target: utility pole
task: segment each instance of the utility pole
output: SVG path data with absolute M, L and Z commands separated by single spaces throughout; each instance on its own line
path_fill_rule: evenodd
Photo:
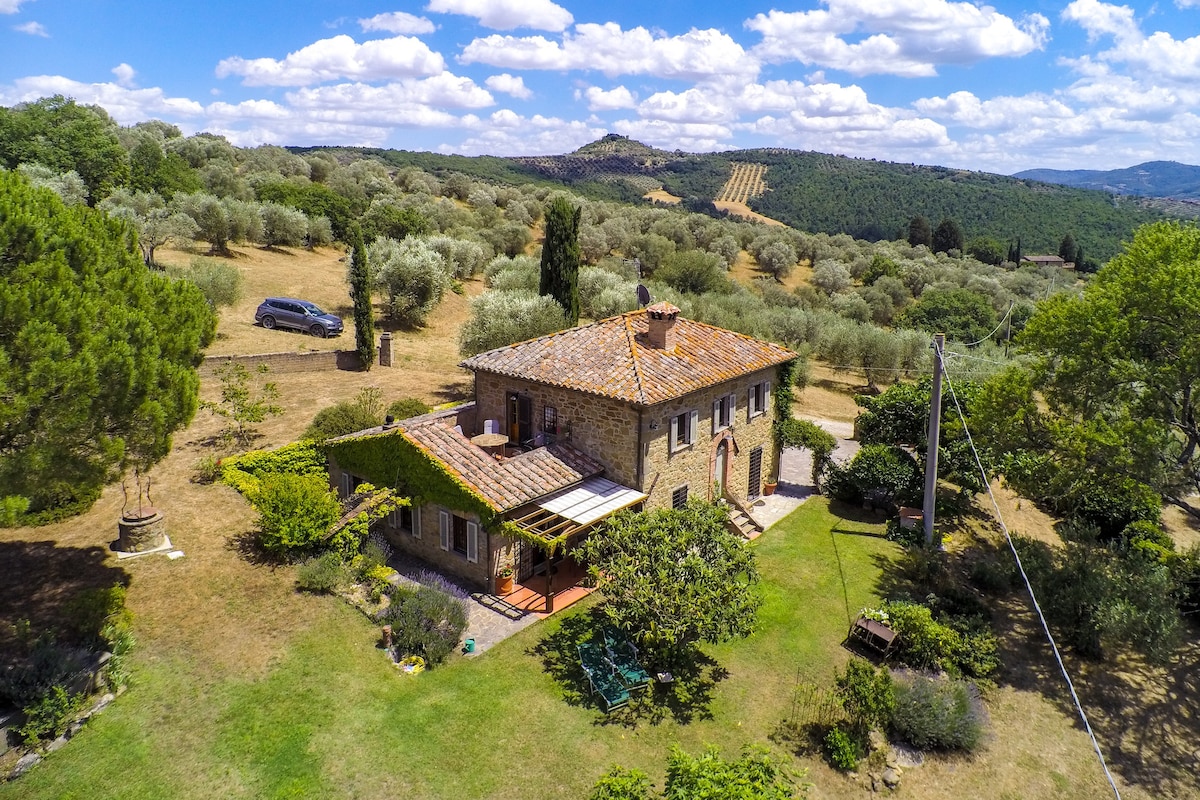
M 926 548 L 932 547 L 934 543 L 934 513 L 938 472 L 938 452 L 940 436 L 940 423 L 942 384 L 943 356 L 945 337 L 944 333 L 938 333 L 933 336 L 934 364 L 933 379 L 931 393 L 931 408 L 928 426 L 926 470 L 923 509 L 923 519 Z

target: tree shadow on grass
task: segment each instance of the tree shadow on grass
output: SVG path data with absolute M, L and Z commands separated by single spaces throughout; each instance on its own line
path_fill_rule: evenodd
M 69 619 L 71 603 L 86 590 L 111 587 L 117 584 L 128 585 L 130 577 L 126 570 L 109 564 L 110 551 L 98 546 L 79 548 L 58 546 L 54 541 L 0 541 L 0 574 L 6 577 L 0 581 L 0 666 L 5 660 L 5 654 L 13 654 L 18 650 L 15 626 L 20 620 L 29 620 L 32 631 L 51 630 L 65 632 L 75 620 Z
M 603 715 L 596 720 L 596 725 L 617 725 L 632 728 L 641 723 L 658 724 L 669 718 L 680 724 L 686 724 L 696 719 L 712 719 L 711 706 L 715 686 L 730 674 L 710 657 L 697 650 L 685 658 L 680 658 L 671 668 L 672 681 L 666 684 L 653 679 L 649 686 L 632 692 L 628 705 L 607 712 L 603 697 L 594 692 L 580 662 L 578 644 L 599 639 L 607 619 L 597 607 L 586 612 L 566 618 L 556 630 L 546 635 L 528 650 L 528 654 L 541 659 L 545 670 L 562 689 L 565 701 L 570 705 L 594 709 Z
M 1098 661 L 1086 661 L 1067 650 L 1062 654 L 1077 693 L 1111 771 L 1129 785 L 1138 786 L 1153 797 L 1187 797 L 1196 795 L 1196 776 L 1200 769 L 1200 718 L 1195 709 L 1195 699 L 1200 693 L 1200 629 L 1191 624 L 1185 631 L 1185 641 L 1165 664 L 1154 665 L 1135 655 L 1114 656 Z M 999 682 L 1025 691 L 1038 692 L 1072 720 L 1076 730 L 1085 729 L 1028 595 L 1021 589 L 998 601 L 994 622 L 1003 666 Z

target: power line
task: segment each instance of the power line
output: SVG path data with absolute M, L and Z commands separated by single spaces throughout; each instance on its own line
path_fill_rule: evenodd
M 1117 800 L 1121 800 L 1121 795 L 1104 757 L 1096 736 L 1092 728 L 1044 615 L 1001 512 L 970 432 L 963 412 L 955 392 L 950 375 L 945 373 L 945 382 L 963 426 L 971 452 L 980 471 L 981 477 L 993 505 L 997 520 L 1006 539 L 1057 663 L 1067 685 L 1070 695 L 1092 744 L 1110 786 Z
M 978 341 L 966 344 L 965 346 L 970 347 L 976 346 L 988 340 L 996 333 L 997 333 L 1004 324 L 1009 318 L 1015 306 L 1015 301 L 1011 301 L 1009 307 L 1004 316 L 993 330 L 993 331 Z

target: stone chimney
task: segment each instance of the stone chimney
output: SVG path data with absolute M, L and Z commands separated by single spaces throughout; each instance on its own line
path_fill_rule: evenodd
M 671 304 L 663 301 L 650 306 L 646 310 L 648 321 L 648 340 L 651 347 L 659 350 L 670 351 L 674 349 L 675 345 L 674 326 L 680 310 Z

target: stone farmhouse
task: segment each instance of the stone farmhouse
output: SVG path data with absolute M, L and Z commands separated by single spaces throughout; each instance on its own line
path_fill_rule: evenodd
M 473 356 L 461 364 L 474 372 L 475 396 L 470 402 L 330 440 L 330 481 L 346 497 L 363 481 L 394 488 L 412 504 L 391 514 L 384 531 L 398 548 L 483 591 L 493 592 L 500 571 L 510 567 L 520 583 L 544 580 L 547 610 L 552 610 L 554 593 L 582 577 L 584 569 L 571 558 L 571 548 L 607 517 L 623 508 L 680 506 L 692 497 L 727 501 L 739 518 L 777 473 L 779 453 L 773 430 L 773 388 L 779 367 L 797 356 L 790 349 L 680 317 L 674 305 L 660 304 Z

